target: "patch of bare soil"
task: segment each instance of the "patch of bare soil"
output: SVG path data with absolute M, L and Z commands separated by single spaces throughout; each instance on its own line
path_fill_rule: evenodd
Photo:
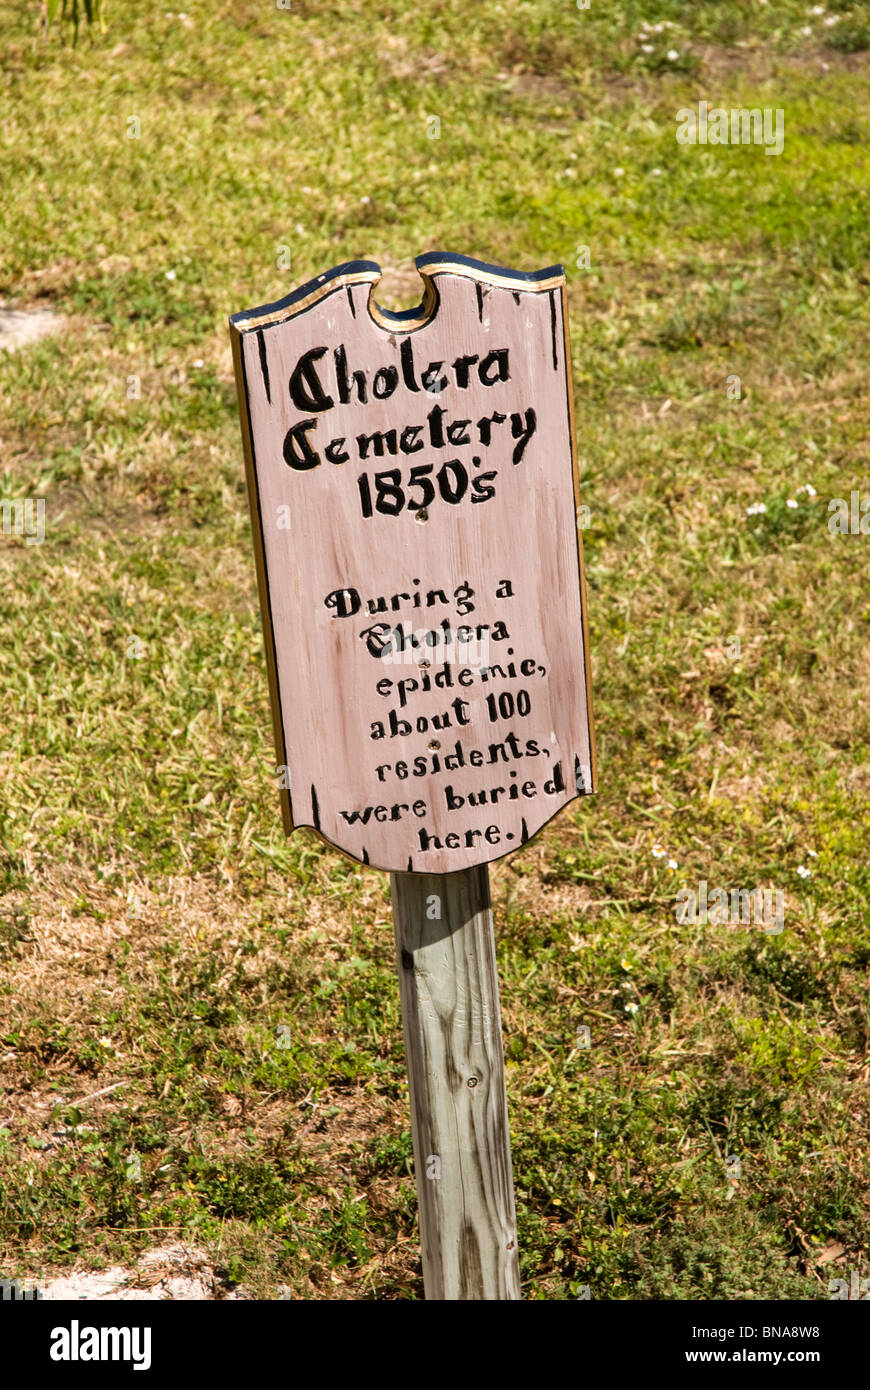
M 112 1300 L 135 1301 L 243 1300 L 252 1297 L 242 1286 L 232 1287 L 218 1271 L 207 1254 L 202 1249 L 178 1243 L 158 1248 L 142 1254 L 133 1270 L 115 1266 L 99 1271 L 77 1269 L 47 1281 L 42 1291 L 44 1300 L 65 1301 L 93 1301 Z
M 698 54 L 706 77 L 731 81 L 742 79 L 752 82 L 762 81 L 785 72 L 793 72 L 817 74 L 828 72 L 864 72 L 870 65 L 870 51 L 849 53 L 827 48 L 808 48 L 800 53 L 776 54 L 763 47 L 732 47 L 707 44 Z
M 0 306 L 0 351 L 14 351 L 27 346 L 46 336 L 58 333 L 64 328 L 65 321 L 62 316 L 44 308 L 21 310 Z

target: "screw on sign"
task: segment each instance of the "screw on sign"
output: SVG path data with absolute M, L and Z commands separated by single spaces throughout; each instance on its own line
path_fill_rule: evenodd
M 488 864 L 521 846 L 573 798 L 595 791 L 596 778 L 564 276 L 560 266 L 528 274 L 435 252 L 416 259 L 425 294 L 419 307 L 395 314 L 375 304 L 380 267 L 364 260 L 338 266 L 273 304 L 234 315 L 230 321 L 244 442 L 285 830 L 304 825 L 362 864 L 390 872 L 410 1093 L 426 1299 L 516 1299 L 520 1296 L 513 1192 Z

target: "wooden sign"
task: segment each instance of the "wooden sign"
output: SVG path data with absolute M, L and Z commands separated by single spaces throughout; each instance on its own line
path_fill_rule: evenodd
M 306 825 L 356 860 L 387 871 L 441 874 L 484 864 L 518 848 L 571 800 L 596 788 L 563 269 L 526 274 L 434 252 L 416 260 L 426 291 L 420 307 L 403 313 L 383 311 L 373 300 L 381 269 L 366 260 L 335 267 L 276 303 L 233 316 L 231 325 L 255 536 L 285 828 Z

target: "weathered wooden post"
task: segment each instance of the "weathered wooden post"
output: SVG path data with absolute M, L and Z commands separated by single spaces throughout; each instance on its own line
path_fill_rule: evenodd
M 409 1080 L 426 1299 L 516 1299 L 521 1296 L 488 863 L 522 845 L 575 796 L 595 791 L 595 770 L 563 270 L 559 267 L 526 274 L 436 252 L 416 259 L 426 292 L 418 308 L 393 314 L 373 302 L 380 269 L 372 262 L 345 263 L 272 304 L 230 319 L 244 441 L 285 829 L 304 824 L 363 864 L 390 872 Z
M 440 876 L 393 874 L 391 884 L 411 1105 L 413 1141 L 425 1290 L 428 1299 L 519 1299 L 519 1273 L 500 1012 L 488 870 L 484 865 Z

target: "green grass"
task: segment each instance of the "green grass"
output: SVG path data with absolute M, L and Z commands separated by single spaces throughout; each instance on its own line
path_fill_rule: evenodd
M 226 319 L 348 258 L 403 268 L 419 252 L 441 248 L 525 268 L 566 264 L 572 329 L 601 791 L 492 870 L 525 1298 L 823 1298 L 832 1273 L 864 1266 L 870 1179 L 865 1121 L 868 1070 L 870 539 L 827 532 L 827 500 L 867 490 L 870 123 L 865 6 L 829 4 L 825 23 L 803 3 L 492 4 L 381 7 L 295 0 L 289 13 L 249 0 L 214 6 L 190 0 L 186 21 L 131 0 L 93 43 L 34 42 L 38 10 L 0 16 L 3 91 L 0 298 L 68 315 L 67 332 L 0 359 L 0 498 L 45 497 L 46 543 L 0 542 L 4 635 L 0 656 L 0 1264 L 7 1275 L 120 1260 L 179 1236 L 207 1245 L 227 1277 L 267 1297 L 421 1298 L 406 1083 L 386 882 L 300 832 L 287 843 L 280 830 L 261 634 Z M 673 895 L 705 878 L 713 885 L 785 889 L 783 934 L 677 924 Z M 785 151 L 676 144 L 675 112 L 698 101 L 784 109 Z M 382 297 L 404 307 L 419 298 L 406 271 Z M 817 1257 L 842 1245 L 836 1272 Z

